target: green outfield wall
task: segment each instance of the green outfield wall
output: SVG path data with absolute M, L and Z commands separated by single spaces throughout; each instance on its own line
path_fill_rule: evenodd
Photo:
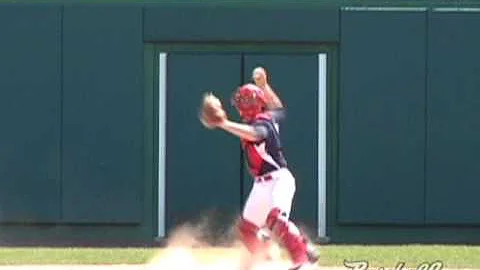
M 480 113 L 480 53 L 480 4 L 470 1 L 277 1 L 268 2 L 222 1 L 93 2 L 83 1 L 0 2 L 0 188 L 0 243 L 63 241 L 70 243 L 149 242 L 169 236 L 175 228 L 186 223 L 207 224 L 214 239 L 228 232 L 240 212 L 252 183 L 247 171 L 238 140 L 223 132 L 204 129 L 196 117 L 202 92 L 209 90 L 219 94 L 232 118 L 239 119 L 228 101 L 235 87 L 249 81 L 252 68 L 261 64 L 270 71 L 271 81 L 287 107 L 287 120 L 281 128 L 285 151 L 292 171 L 298 180 L 292 216 L 312 237 L 336 243 L 480 243 L 479 179 L 480 127 L 477 120 Z

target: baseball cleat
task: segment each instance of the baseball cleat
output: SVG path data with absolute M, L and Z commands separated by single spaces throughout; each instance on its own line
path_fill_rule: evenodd
M 313 245 L 308 244 L 307 247 L 307 261 L 303 263 L 301 263 L 290 268 L 288 269 L 291 270 L 312 270 L 317 269 L 316 265 L 319 259 L 319 255 L 316 249 Z
M 307 262 L 305 263 L 304 263 L 294 266 L 288 269 L 291 270 L 313 270 L 317 269 L 316 264 L 312 264 L 312 263 Z
M 316 264 L 317 263 L 319 259 L 319 255 L 316 249 L 313 245 L 308 245 L 307 248 L 307 255 L 309 263 L 314 264 Z

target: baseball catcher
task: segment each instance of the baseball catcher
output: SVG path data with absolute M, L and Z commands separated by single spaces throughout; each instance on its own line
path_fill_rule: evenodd
M 285 111 L 279 98 L 268 83 L 266 72 L 263 68 L 257 68 L 253 71 L 252 78 L 255 83 L 250 83 L 240 86 L 233 94 L 231 102 L 238 112 L 243 122 L 239 123 L 229 120 L 219 99 L 209 93 L 204 96 L 200 114 L 200 121 L 208 128 L 219 128 L 239 138 L 248 162 L 248 167 L 252 177 L 253 185 L 243 209 L 242 216 L 238 225 L 238 230 L 240 238 L 246 247 L 254 257 L 258 254 L 264 254 L 268 242 L 262 241 L 258 233 L 264 228 L 268 228 L 272 239 L 276 241 L 287 250 L 292 262 L 292 270 L 298 270 L 312 267 L 318 261 L 318 256 L 313 247 L 290 218 L 290 213 L 296 186 L 294 177 L 288 168 L 286 159 L 283 154 L 279 130 L 279 123 L 285 118 Z

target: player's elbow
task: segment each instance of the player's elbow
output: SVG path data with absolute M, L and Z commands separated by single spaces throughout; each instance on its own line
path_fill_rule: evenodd
M 253 129 L 248 132 L 245 132 L 242 137 L 242 139 L 243 139 L 250 142 L 257 142 L 261 140 L 261 134 L 260 134 L 254 129 Z
M 245 136 L 244 137 L 245 140 L 252 142 L 257 142 L 261 141 L 262 138 L 261 137 L 259 134 L 253 133 L 254 134 L 249 134 Z
M 286 109 L 282 107 L 280 108 L 278 108 L 270 110 L 269 113 L 274 120 L 277 121 L 283 121 L 286 117 Z

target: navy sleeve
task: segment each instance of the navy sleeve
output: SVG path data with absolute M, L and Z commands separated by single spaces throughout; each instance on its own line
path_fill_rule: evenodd
M 267 138 L 269 134 L 269 128 L 268 124 L 262 121 L 258 121 L 254 123 L 252 125 L 257 135 L 257 137 L 261 138 L 262 140 Z

